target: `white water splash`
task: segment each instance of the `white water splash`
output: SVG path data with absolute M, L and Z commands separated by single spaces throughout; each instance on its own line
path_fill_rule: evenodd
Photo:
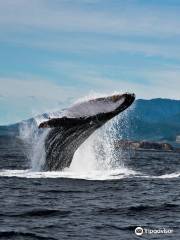
M 29 122 L 22 122 L 22 123 L 20 127 L 20 137 L 26 145 L 27 146 L 26 151 L 26 155 L 28 159 L 30 162 L 30 168 L 33 170 L 40 170 L 45 160 L 45 148 L 44 143 L 45 145 L 45 139 L 47 135 L 49 130 L 47 129 L 45 130 L 40 134 L 36 125 L 35 122 L 27 123 Z
M 10 177 L 29 178 L 70 178 L 75 179 L 94 180 L 110 180 L 126 178 L 136 176 L 137 172 L 130 170 L 127 169 L 126 171 L 123 169 L 107 171 L 95 171 L 79 172 L 73 171 L 69 170 L 59 171 L 49 171 L 45 172 L 41 171 L 23 170 L 4 170 L 0 171 L 0 176 L 3 177 Z
M 0 177 L 10 177 L 29 178 L 68 178 L 73 179 L 94 180 L 116 180 L 121 179 L 130 178 L 161 179 L 168 179 L 179 178 L 180 176 L 180 172 L 179 172 L 168 174 L 157 176 L 152 176 L 144 175 L 138 172 L 125 168 L 121 169 L 111 170 L 107 171 L 105 170 L 98 171 L 98 170 L 82 172 L 71 171 L 70 169 L 67 169 L 63 171 L 48 171 L 44 172 L 42 171 L 22 170 L 1 170 L 0 173 Z
M 89 175 L 93 180 L 93 175 L 96 179 L 96 177 L 102 174 L 104 176 L 111 176 L 111 171 L 115 171 L 117 170 L 126 175 L 129 173 L 131 175 L 133 170 L 125 168 L 121 157 L 124 153 L 119 151 L 118 156 L 115 152 L 114 146 L 114 142 L 117 138 L 116 134 L 117 128 L 115 127 L 119 121 L 118 118 L 120 117 L 116 117 L 89 137 L 78 149 L 75 153 L 70 167 L 69 169 L 65 169 L 62 173 L 52 173 L 53 176 L 57 174 L 59 176 L 63 176 L 63 174 L 70 176 L 82 176 L 86 179 Z M 61 117 L 66 112 L 67 115 L 71 113 L 71 117 L 77 116 L 78 114 L 82 114 L 82 111 L 88 112 L 93 110 L 91 104 L 89 104 L 87 109 L 87 99 L 93 99 L 88 96 L 85 103 L 83 102 L 85 99 L 80 100 L 66 111 L 62 112 L 60 111 L 55 113 L 45 114 L 36 117 L 31 123 L 25 122 L 21 125 L 20 134 L 21 139 L 29 145 L 29 148 L 27 154 L 28 158 L 31 162 L 30 166 L 31 166 L 32 175 L 36 173 L 41 175 L 39 172 L 45 160 L 45 139 L 47 135 L 49 130 L 46 130 L 40 133 L 37 126 L 41 122 L 45 120 L 49 117 Z M 98 110 L 103 108 L 102 103 L 100 103 L 95 111 L 100 111 Z M 126 127 L 127 123 L 126 121 L 122 121 L 121 128 Z M 112 106 L 108 104 L 103 111 L 107 111 L 107 108 L 112 107 Z M 95 97 L 94 94 L 92 98 L 101 96 L 97 94 Z M 43 176 L 47 174 L 41 172 Z M 26 173 L 31 176 L 30 172 Z M 121 114 L 120 116 L 126 116 Z M 47 175 L 50 176 L 50 173 Z
M 157 177 L 159 178 L 165 179 L 172 178 L 176 178 L 180 177 L 180 172 L 174 172 L 176 173 L 166 174 L 163 175 Z

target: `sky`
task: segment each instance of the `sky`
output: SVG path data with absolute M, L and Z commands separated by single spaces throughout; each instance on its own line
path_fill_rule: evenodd
M 0 0 L 0 124 L 8 124 L 22 120 L 44 112 L 58 110 L 67 106 L 77 99 L 87 95 L 92 95 L 97 93 L 132 92 L 136 94 L 137 98 L 150 99 L 159 97 L 163 98 L 180 99 L 180 0 L 174 0 L 77 0 Z

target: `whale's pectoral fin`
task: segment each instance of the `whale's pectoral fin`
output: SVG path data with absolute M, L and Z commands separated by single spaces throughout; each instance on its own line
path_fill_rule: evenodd
M 69 127 L 77 126 L 81 124 L 86 123 L 89 121 L 89 118 L 83 117 L 85 118 L 79 117 L 81 118 L 73 118 L 64 117 L 60 118 L 53 118 L 47 121 L 40 123 L 41 124 L 37 127 L 40 128 L 49 128 L 62 127 L 66 127 L 71 128 Z

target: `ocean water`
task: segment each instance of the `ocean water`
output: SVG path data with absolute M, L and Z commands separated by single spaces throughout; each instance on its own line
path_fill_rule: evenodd
M 85 153 L 78 153 L 73 160 L 72 167 L 62 172 L 41 172 L 40 170 L 32 169 L 24 147 L 19 139 L 0 137 L 0 239 L 21 239 L 30 240 L 43 239 L 52 240 L 81 239 L 85 240 L 94 239 L 102 240 L 147 239 L 180 239 L 180 153 L 170 152 L 142 151 L 133 151 L 127 152 L 117 151 L 116 156 L 120 163 L 111 168 L 93 168 L 92 163 L 94 160 L 90 158 L 91 152 L 86 150 Z M 145 230 L 170 230 L 170 233 L 145 233 L 141 236 L 135 235 L 135 228 L 140 226 Z M 77 163 L 81 157 L 81 164 Z

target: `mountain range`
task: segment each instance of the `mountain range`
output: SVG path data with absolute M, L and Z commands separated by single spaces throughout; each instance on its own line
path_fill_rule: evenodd
M 136 140 L 141 140 L 164 141 L 162 140 L 169 141 L 175 141 L 177 136 L 180 135 L 180 100 L 163 99 L 159 98 L 158 99 L 146 100 L 141 99 L 137 100 L 134 105 L 128 112 L 126 118 L 128 129 L 122 133 L 124 137 Z

